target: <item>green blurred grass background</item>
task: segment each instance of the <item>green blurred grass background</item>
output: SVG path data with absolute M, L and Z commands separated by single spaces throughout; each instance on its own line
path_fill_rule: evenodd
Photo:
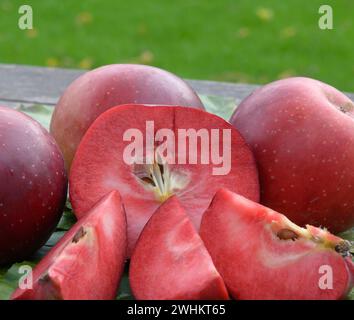
M 248 0 L 182 0 L 178 1 L 154 0 L 147 1 L 95 0 L 78 1 L 74 0 L 0 0 L 0 62 L 75 68 L 93 68 L 102 64 L 117 63 L 138 63 L 149 64 L 164 68 L 186 78 L 219 80 L 236 82 L 263 83 L 279 78 L 296 75 L 304 75 L 320 79 L 346 91 L 354 91 L 353 79 L 354 71 L 353 51 L 354 47 L 354 29 L 353 22 L 354 0 L 288 0 L 284 1 Z M 17 26 L 19 16 L 18 9 L 21 4 L 31 4 L 34 12 L 34 30 L 21 31 Z M 323 3 L 333 6 L 334 20 L 334 30 L 320 30 L 318 26 L 319 8 Z

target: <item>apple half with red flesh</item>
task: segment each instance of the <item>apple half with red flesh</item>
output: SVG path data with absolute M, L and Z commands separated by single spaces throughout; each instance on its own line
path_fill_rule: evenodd
M 127 237 L 126 230 L 126 219 L 120 195 L 117 191 L 112 191 L 90 210 L 85 217 L 78 221 L 40 262 L 33 271 L 33 289 L 24 289 L 18 288 L 12 295 L 11 299 L 38 300 L 50 300 L 54 299 L 73 300 L 102 300 L 115 299 L 126 258 Z
M 110 108 L 118 105 L 134 103 L 155 104 L 176 105 L 189 106 L 204 109 L 202 102 L 192 88 L 184 80 L 169 72 L 152 66 L 129 64 L 114 64 L 101 67 L 90 71 L 77 78 L 64 92 L 55 108 L 50 127 L 50 131 L 55 138 L 61 149 L 64 155 L 67 169 L 69 169 L 77 147 L 80 141 L 89 127 L 99 115 Z
M 226 189 L 222 189 L 216 193 L 210 206 L 204 215 L 201 224 L 200 235 L 225 283 L 231 296 L 237 299 L 340 299 L 345 297 L 352 287 L 353 283 L 353 263 L 350 256 L 350 243 L 329 233 L 325 230 L 310 226 L 302 228 L 294 224 L 283 215 L 243 197 Z
M 258 165 L 261 191 L 261 203 L 284 214 L 290 219 L 301 226 L 308 224 L 326 227 L 332 233 L 344 231 L 354 225 L 354 103 L 345 95 L 333 87 L 313 79 L 297 77 L 272 82 L 256 90 L 237 107 L 230 121 L 240 132 L 253 150 Z
M 253 156 L 240 134 L 225 120 L 201 110 L 186 107 L 127 105 L 113 108 L 101 115 L 91 126 L 82 140 L 72 165 L 70 177 L 70 198 L 77 218 L 82 217 L 88 209 L 104 195 L 115 188 L 122 196 L 127 215 L 128 227 L 128 254 L 129 257 L 141 231 L 148 220 L 159 205 L 172 195 L 176 194 L 198 230 L 202 214 L 210 204 L 211 199 L 219 188 L 225 187 L 258 202 L 259 190 L 257 172 Z M 129 162 L 125 158 L 127 151 L 138 138 L 127 139 L 126 134 L 131 130 L 138 131 L 145 143 L 137 147 Z M 198 138 L 197 146 L 193 147 L 193 134 L 183 147 L 180 138 L 188 129 L 189 133 L 202 133 L 207 137 L 214 136 L 215 140 Z M 224 165 L 211 160 L 211 156 L 215 157 L 219 151 L 225 154 Z M 169 150 L 175 150 L 175 157 L 167 157 L 173 153 L 166 151 L 165 147 Z M 201 157 L 208 153 L 210 157 L 202 162 Z M 148 162 L 149 153 L 153 154 L 153 161 Z M 144 155 L 140 154 L 140 148 L 144 150 Z M 174 137 L 165 138 L 172 133 Z
M 184 210 L 181 206 L 176 196 L 172 196 L 156 210 L 144 228 L 140 236 L 131 258 L 129 270 L 130 285 L 135 298 L 139 300 L 217 300 L 228 299 L 228 294 L 224 282 L 215 267 L 209 254 L 192 223 Z

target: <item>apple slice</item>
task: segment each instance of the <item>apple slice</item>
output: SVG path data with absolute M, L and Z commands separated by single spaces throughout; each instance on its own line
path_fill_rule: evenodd
M 126 209 L 128 226 L 128 254 L 129 257 L 141 231 L 148 220 L 161 203 L 175 193 L 198 230 L 202 213 L 207 209 L 214 194 L 219 188 L 224 187 L 239 193 L 255 201 L 259 200 L 259 189 L 257 171 L 253 155 L 237 130 L 221 118 L 201 110 L 185 107 L 130 105 L 114 107 L 105 112 L 94 122 L 85 135 L 78 149 L 72 165 L 70 177 L 70 197 L 76 215 L 81 218 L 88 209 L 104 195 L 113 189 L 120 191 Z M 136 160 L 132 154 L 130 163 L 125 157 L 133 142 L 138 144 L 139 133 L 144 143 L 135 152 Z M 183 149 L 183 133 L 191 136 Z M 170 151 L 175 150 L 175 158 L 167 156 L 173 152 L 161 151 L 165 147 Z M 218 153 L 224 154 L 225 163 L 219 162 Z M 146 164 L 149 157 L 148 147 L 153 157 L 150 164 Z M 193 147 L 193 132 L 197 146 Z
M 53 299 L 76 300 L 88 300 L 95 299 L 99 300 L 114 299 L 122 273 L 126 256 L 127 237 L 126 232 L 126 219 L 119 192 L 113 191 L 106 196 L 69 230 L 65 235 L 36 267 L 33 271 L 33 289 L 17 289 L 12 295 L 11 299 L 31 299 L 46 300 Z
M 140 236 L 131 259 L 129 273 L 131 289 L 136 299 L 142 300 L 209 299 L 228 299 L 228 294 L 224 282 L 215 268 L 211 258 L 198 234 L 185 211 L 181 206 L 175 195 L 160 206 L 147 223 Z
M 348 242 L 331 234 L 325 230 L 309 226 L 305 229 L 294 224 L 283 215 L 225 189 L 221 189 L 216 194 L 210 206 L 204 215 L 201 223 L 200 234 L 215 264 L 232 296 L 239 299 L 337 299 L 344 298 L 353 285 L 353 263 L 350 257 Z

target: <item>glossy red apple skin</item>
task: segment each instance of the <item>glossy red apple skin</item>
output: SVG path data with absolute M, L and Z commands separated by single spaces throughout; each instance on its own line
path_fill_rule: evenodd
M 337 237 L 324 230 L 309 225 L 306 229 L 301 228 L 290 221 L 283 215 L 228 190 L 222 189 L 216 193 L 210 206 L 203 216 L 200 231 L 201 237 L 212 258 L 217 269 L 223 278 L 231 296 L 236 299 L 255 300 L 299 300 L 344 299 L 354 285 L 353 263 L 348 249 L 343 256 L 336 251 L 338 245 L 345 244 L 344 240 Z M 324 274 L 321 268 L 332 269 L 333 281 L 326 279 L 332 283 L 332 288 L 321 287 L 321 278 Z
M 74 159 L 70 175 L 70 198 L 75 214 L 79 218 L 83 216 L 90 206 L 112 189 L 116 189 L 121 193 L 126 210 L 128 225 L 128 256 L 130 256 L 136 242 L 142 229 L 151 216 L 166 198 L 160 198 L 140 180 L 134 172 L 134 166 L 126 163 L 123 158 L 124 150 L 130 142 L 123 141 L 123 136 L 127 129 L 135 128 L 144 133 L 147 120 L 154 121 L 155 132 L 161 129 L 203 129 L 210 131 L 215 128 L 220 130 L 225 129 L 231 131 L 231 159 L 230 172 L 225 175 L 213 175 L 213 164 L 183 164 L 179 163 L 168 165 L 169 170 L 175 179 L 186 178 L 186 184 L 180 188 L 175 188 L 171 194 L 176 194 L 198 231 L 202 214 L 206 209 L 215 193 L 220 187 L 226 187 L 255 201 L 259 201 L 259 189 L 257 171 L 252 153 L 237 130 L 224 120 L 214 115 L 198 109 L 175 106 L 161 106 L 125 105 L 110 109 L 100 116 L 89 129 L 82 140 Z M 201 153 L 199 144 L 197 155 Z
M 18 289 L 12 294 L 11 299 L 22 300 L 111 300 L 115 299 L 126 257 L 127 236 L 126 231 L 126 217 L 119 192 L 113 191 L 107 195 L 88 212 L 86 216 L 78 221 L 40 262 L 33 271 L 33 289 Z
M 67 184 L 67 179 L 64 167 L 64 161 L 61 153 L 55 141 L 41 125 L 27 115 L 6 107 L 0 107 L 0 265 L 23 260 L 44 244 L 51 234 L 61 217 L 66 198 Z
M 291 220 L 300 225 L 310 224 L 327 227 L 330 231 L 335 233 L 348 229 L 354 225 L 354 104 L 349 98 L 334 88 L 319 81 L 307 78 L 290 78 L 271 83 L 255 91 L 238 106 L 230 121 L 240 132 L 253 150 L 258 165 L 261 190 L 261 203 L 288 216 Z
M 228 299 L 228 294 L 224 282 L 214 266 L 210 256 L 192 223 L 175 195 L 161 205 L 152 216 L 141 233 L 130 262 L 129 277 L 132 290 L 134 297 L 139 300 L 221 300 Z
M 197 108 L 204 109 L 203 105 L 198 96 L 188 84 L 174 74 L 158 68 L 144 65 L 124 64 L 114 64 L 101 67 L 88 72 L 76 79 L 65 91 L 61 97 L 55 109 L 51 122 L 50 131 L 58 143 L 64 155 L 66 163 L 66 167 L 70 168 L 77 146 L 85 133 L 89 127 L 98 116 L 109 108 L 119 105 L 132 103 L 174 105 L 190 106 Z

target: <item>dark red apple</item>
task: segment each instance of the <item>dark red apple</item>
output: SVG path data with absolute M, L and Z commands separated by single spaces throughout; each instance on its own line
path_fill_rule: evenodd
M 353 263 L 350 256 L 350 243 L 331 234 L 325 230 L 310 226 L 305 229 L 294 224 L 283 215 L 225 189 L 221 189 L 216 194 L 210 206 L 204 215 L 201 223 L 200 234 L 217 268 L 224 280 L 230 294 L 237 299 L 292 299 L 296 300 L 305 299 L 343 299 L 353 286 Z
M 228 299 L 228 294 L 224 282 L 214 266 L 212 260 L 192 223 L 184 210 L 181 206 L 176 196 L 172 197 L 162 204 L 152 216 L 142 231 L 130 261 L 129 273 L 130 285 L 135 298 L 141 300 L 176 300 L 180 299 L 197 300 L 217 300 Z
M 66 163 L 66 167 L 70 168 L 71 163 L 78 145 L 86 131 L 94 120 L 103 112 L 112 107 L 123 104 L 156 104 L 190 106 L 202 109 L 204 108 L 199 98 L 190 86 L 177 76 L 164 70 L 150 66 L 129 64 L 116 64 L 101 67 L 86 73 L 74 81 L 66 90 L 60 99 L 55 109 L 51 122 L 50 130 L 58 143 L 64 155 Z
M 0 265 L 22 260 L 26 258 L 45 243 L 53 231 L 61 216 L 66 199 L 67 179 L 64 167 L 64 161 L 59 149 L 54 140 L 42 126 L 27 115 L 6 107 L 0 107 Z
M 257 172 L 252 154 L 239 133 L 225 120 L 201 110 L 186 107 L 126 105 L 113 108 L 105 112 L 94 122 L 85 135 L 77 151 L 70 174 L 70 197 L 76 215 L 80 218 L 97 201 L 108 192 L 115 189 L 121 193 L 127 213 L 128 229 L 128 254 L 129 256 L 141 231 L 150 217 L 160 204 L 172 195 L 176 194 L 198 230 L 202 214 L 208 206 L 212 197 L 219 188 L 224 186 L 258 202 L 259 190 Z M 165 149 L 175 150 L 170 159 Z M 132 143 L 137 143 L 135 154 L 131 149 Z M 127 162 L 124 156 L 132 154 L 132 158 Z M 222 155 L 224 160 L 219 162 L 218 155 Z M 175 135 L 170 139 L 166 138 L 168 134 Z M 184 134 L 188 139 L 178 138 Z M 142 142 L 141 146 L 138 140 L 139 134 Z M 186 141 L 184 149 L 182 141 Z M 146 163 L 150 157 L 151 163 Z M 153 158 L 149 156 L 148 149 Z
M 339 232 L 354 226 L 354 104 L 349 98 L 334 88 L 319 81 L 307 78 L 290 78 L 271 83 L 257 90 L 242 102 L 231 117 L 231 123 L 239 130 L 254 152 L 258 166 L 260 179 L 261 193 L 261 203 L 275 210 L 283 213 L 299 225 L 311 224 L 317 226 L 325 226 L 332 232 Z
M 18 288 L 12 295 L 11 299 L 50 300 L 54 299 L 73 300 L 102 300 L 115 299 L 126 257 L 127 238 L 126 233 L 126 219 L 121 199 L 118 192 L 112 191 L 90 210 L 87 215 L 75 224 L 33 270 L 33 287 L 28 289 Z

